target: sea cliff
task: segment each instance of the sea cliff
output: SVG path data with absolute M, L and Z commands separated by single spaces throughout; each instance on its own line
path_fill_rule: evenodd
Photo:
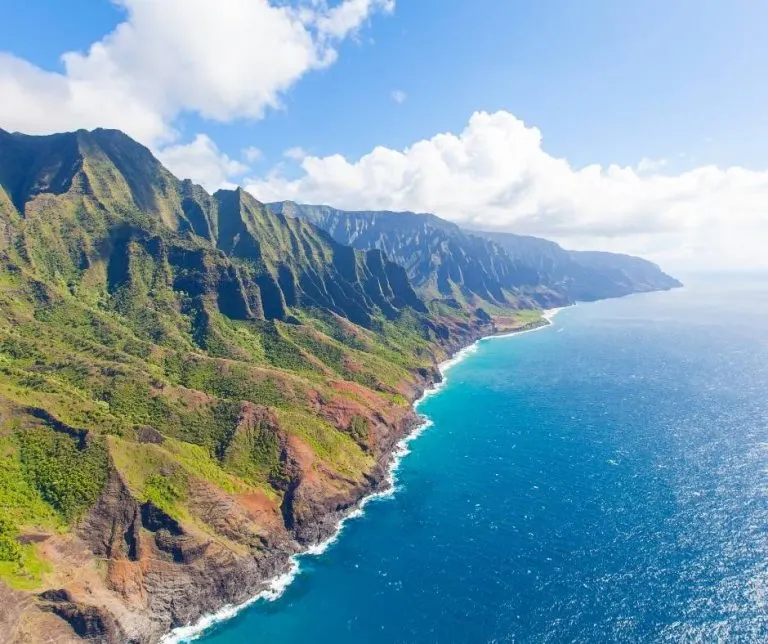
M 115 130 L 80 131 L 46 136 L 0 133 L 0 619 L 0 634 L 9 642 L 156 642 L 170 630 L 254 597 L 291 569 L 294 556 L 330 538 L 341 519 L 386 486 L 401 442 L 421 423 L 411 404 L 440 379 L 439 363 L 481 337 L 539 325 L 539 307 L 569 302 L 568 293 L 492 280 L 511 275 L 504 249 L 492 245 L 470 262 L 470 245 L 447 255 L 431 254 L 432 242 L 422 249 L 426 283 L 414 286 L 407 270 L 379 247 L 351 248 L 305 219 L 272 211 L 242 189 L 208 192 L 189 181 L 176 178 L 144 147 Z
M 202 616 L 215 614 L 227 607 L 241 605 L 274 588 L 274 583 L 292 570 L 295 555 L 317 547 L 338 532 L 340 522 L 370 496 L 386 491 L 391 484 L 391 469 L 404 440 L 424 422 L 411 405 L 443 379 L 436 361 L 432 368 L 418 369 L 404 391 L 410 406 L 406 412 L 381 424 L 374 464 L 361 482 L 330 478 L 321 483 L 313 479 L 306 451 L 288 440 L 283 448 L 293 484 L 284 493 L 290 504 L 302 510 L 284 516 L 274 512 L 262 498 L 231 498 L 207 485 L 194 489 L 195 501 L 228 542 L 220 543 L 177 521 L 152 502 L 138 499 L 116 465 L 110 464 L 108 481 L 93 508 L 82 518 L 72 535 L 41 535 L 43 552 L 62 569 L 62 587 L 46 590 L 35 596 L 5 589 L 5 610 L 0 623 L 12 642 L 38 641 L 75 642 L 85 639 L 109 643 L 128 642 L 157 643 L 174 628 L 198 624 Z M 487 335 L 510 331 L 508 324 L 498 328 L 491 322 L 468 327 L 461 338 L 447 342 L 441 355 L 449 357 Z M 268 528 L 259 537 L 258 552 L 254 551 L 247 525 L 257 515 Z M 142 439 L 150 444 L 163 438 L 148 431 Z M 527 321 L 518 330 L 532 329 L 547 322 Z M 93 569 L 94 556 L 101 563 L 103 576 Z M 254 408 L 250 413 L 257 415 L 265 413 Z M 339 490 L 327 490 L 339 482 Z
M 299 571 L 298 555 L 320 555 L 340 534 L 346 520 L 362 514 L 362 509 L 368 501 L 394 492 L 396 470 L 402 457 L 408 453 L 408 443 L 415 438 L 426 425 L 425 419 L 417 413 L 418 404 L 427 396 L 435 392 L 444 383 L 446 371 L 462 359 L 480 339 L 500 337 L 533 331 L 550 325 L 554 316 L 561 308 L 543 311 L 540 317 L 516 323 L 508 318 L 475 329 L 448 349 L 448 357 L 434 369 L 421 374 L 422 379 L 409 398 L 414 413 L 405 425 L 392 433 L 393 442 L 379 460 L 376 472 L 371 478 L 369 487 L 360 490 L 359 495 L 351 498 L 348 504 L 325 508 L 324 512 L 316 517 L 311 530 L 312 537 L 301 544 L 300 549 L 289 554 L 285 565 L 280 567 L 278 573 L 270 579 L 260 579 L 246 600 L 225 603 L 219 610 L 203 614 L 198 621 L 175 629 L 162 638 L 163 644 L 172 644 L 193 639 L 218 622 L 231 618 L 252 603 L 260 599 L 273 600 L 278 598 Z

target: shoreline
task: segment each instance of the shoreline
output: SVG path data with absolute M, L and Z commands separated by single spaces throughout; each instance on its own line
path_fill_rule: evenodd
M 569 306 L 542 310 L 542 323 L 530 328 L 522 328 L 481 337 L 464 347 L 437 365 L 442 379 L 424 390 L 420 396 L 411 403 L 412 408 L 422 421 L 414 429 L 397 441 L 391 453 L 383 487 L 363 497 L 349 513 L 340 518 L 332 535 L 326 539 L 310 546 L 305 550 L 290 557 L 289 570 L 266 582 L 266 588 L 241 604 L 224 606 L 214 613 L 201 616 L 196 623 L 175 628 L 161 638 L 158 644 L 182 644 L 197 640 L 217 624 L 230 620 L 260 600 L 275 601 L 281 597 L 301 571 L 301 559 L 321 555 L 340 538 L 348 521 L 363 516 L 366 506 L 375 500 L 392 497 L 397 491 L 397 473 L 404 458 L 410 453 L 409 444 L 418 438 L 433 425 L 432 420 L 418 412 L 418 407 L 428 398 L 438 393 L 447 382 L 446 372 L 476 352 L 481 342 L 526 334 L 544 329 L 552 325 L 554 317 Z

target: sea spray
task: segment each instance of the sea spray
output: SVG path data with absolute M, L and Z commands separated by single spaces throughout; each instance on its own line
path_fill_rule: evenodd
M 384 486 L 380 489 L 362 498 L 355 508 L 340 519 L 333 534 L 328 538 L 309 547 L 303 552 L 290 556 L 289 570 L 267 582 L 268 587 L 239 605 L 226 605 L 215 613 L 204 615 L 194 624 L 176 628 L 162 638 L 159 644 L 182 644 L 196 640 L 218 624 L 230 620 L 247 608 L 261 600 L 272 602 L 280 598 L 301 571 L 301 561 L 304 557 L 319 556 L 326 552 L 338 539 L 348 521 L 363 516 L 366 506 L 374 500 L 390 498 L 397 492 L 397 473 L 405 456 L 411 453 L 409 445 L 433 425 L 433 421 L 423 414 L 419 414 L 421 421 L 415 429 L 398 441 L 393 451 Z M 504 334 L 487 336 L 460 350 L 453 356 L 437 365 L 442 379 L 425 389 L 420 397 L 413 402 L 413 409 L 417 411 L 420 405 L 428 398 L 439 392 L 447 382 L 447 372 L 478 350 L 479 343 L 497 338 L 503 338 L 541 330 L 552 324 L 554 318 L 564 307 L 545 310 L 542 315 L 545 324 L 534 328 L 515 331 Z

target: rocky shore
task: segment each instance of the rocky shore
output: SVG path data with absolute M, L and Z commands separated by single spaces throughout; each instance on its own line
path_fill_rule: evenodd
M 551 324 L 551 317 L 559 308 L 545 313 L 541 318 L 522 324 L 507 323 L 495 324 L 473 330 L 460 342 L 451 343 L 447 348 L 448 358 L 433 370 L 420 373 L 420 386 L 413 390 L 410 402 L 414 411 L 408 420 L 389 435 L 389 445 L 381 453 L 375 472 L 369 479 L 370 485 L 360 489 L 357 495 L 333 507 L 325 508 L 299 528 L 296 536 L 301 548 L 287 553 L 272 580 L 278 579 L 284 574 L 290 584 L 292 557 L 327 541 L 338 533 L 344 520 L 369 497 L 386 492 L 392 484 L 392 471 L 398 457 L 398 447 L 425 422 L 415 411 L 415 404 L 430 390 L 443 381 L 441 366 L 451 362 L 455 356 L 483 338 L 532 331 Z M 245 600 L 232 600 L 223 604 L 234 608 L 228 612 L 233 614 L 257 597 L 269 595 L 269 577 L 256 583 L 251 579 L 252 587 Z M 190 633 L 199 632 L 212 622 L 219 621 L 213 612 L 212 619 L 205 619 L 182 630 Z M 163 641 L 174 642 L 178 639 L 171 632 Z M 282 591 L 283 585 L 277 584 Z
M 395 417 L 382 415 L 375 427 L 375 465 L 361 483 L 328 471 L 287 434 L 281 434 L 281 455 L 289 475 L 279 507 L 266 498 L 230 496 L 213 487 L 200 484 L 194 492 L 198 514 L 190 525 L 178 522 L 149 501 L 139 502 L 115 466 L 111 466 L 108 483 L 94 507 L 80 523 L 74 534 L 46 536 L 40 546 L 46 559 L 55 563 L 60 584 L 36 595 L 5 589 L 0 630 L 13 634 L 8 641 L 15 643 L 44 641 L 59 644 L 85 640 L 110 644 L 124 643 L 151 644 L 161 641 L 173 629 L 191 624 L 226 607 L 241 605 L 269 588 L 271 581 L 291 571 L 292 557 L 334 536 L 341 521 L 367 497 L 385 490 L 390 484 L 390 470 L 399 443 L 423 422 L 411 406 Z M 485 336 L 511 331 L 484 319 L 466 328 L 460 339 L 447 340 L 442 350 L 448 357 Z M 411 404 L 442 379 L 438 365 L 418 371 L 406 397 Z M 265 423 L 279 429 L 269 410 L 250 403 L 242 407 L 241 424 Z M 162 438 L 148 432 L 141 439 L 149 443 Z M 547 322 L 532 322 L 515 330 L 523 331 Z

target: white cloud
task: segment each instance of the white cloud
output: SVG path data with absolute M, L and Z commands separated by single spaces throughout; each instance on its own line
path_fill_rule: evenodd
M 262 153 L 260 149 L 254 146 L 250 146 L 243 149 L 242 155 L 245 160 L 250 163 L 254 163 L 262 158 Z
M 227 156 L 221 152 L 213 141 L 207 135 L 199 134 L 191 143 L 175 145 L 164 148 L 158 155 L 161 162 L 177 176 L 183 179 L 188 178 L 202 185 L 211 192 L 221 188 L 233 188 L 237 186 L 231 180 L 244 174 L 249 170 L 248 166 Z
M 405 103 L 407 97 L 406 93 L 401 90 L 394 90 L 391 94 L 392 100 L 399 104 Z
M 349 34 L 355 32 L 374 10 L 380 10 L 386 12 L 393 12 L 395 5 L 395 0 L 348 0 L 327 11 L 325 2 L 318 3 L 324 10 L 318 15 L 315 21 L 318 28 L 322 33 L 339 38 L 344 38 Z
M 171 130 L 165 114 L 150 103 L 134 95 L 133 89 L 117 78 L 105 82 L 95 77 L 89 78 L 74 74 L 66 76 L 45 71 L 25 61 L 8 54 L 0 53 L 0 127 L 12 131 L 19 131 L 30 134 L 45 134 L 82 128 L 110 127 L 120 128 L 148 144 L 169 137 Z
M 657 171 L 664 167 L 668 165 L 668 159 L 652 159 L 644 157 L 640 161 L 637 166 L 637 171 L 644 173 L 649 173 Z
M 64 73 L 48 72 L 10 54 L 0 54 L 0 126 L 33 134 L 96 126 L 120 128 L 146 144 L 155 145 L 175 139 L 173 121 L 181 111 L 190 111 L 218 121 L 261 118 L 267 108 L 279 108 L 281 95 L 307 72 L 328 66 L 337 58 L 336 43 L 358 30 L 374 11 L 392 11 L 393 0 L 343 0 L 332 8 L 317 0 L 312 1 L 312 8 L 298 8 L 273 0 L 114 0 L 128 12 L 125 21 L 83 53 L 73 52 L 63 54 Z
M 399 151 L 380 146 L 353 162 L 340 155 L 303 158 L 301 177 L 289 180 L 277 169 L 264 178 L 249 181 L 247 187 L 261 201 L 288 199 L 313 203 L 326 203 L 349 209 L 382 209 L 428 211 L 471 227 L 501 230 L 551 237 L 572 248 L 597 248 L 642 254 L 671 266 L 768 266 L 768 173 L 739 168 L 701 167 L 678 174 L 660 174 L 645 161 L 644 168 L 594 164 L 578 169 L 544 151 L 540 131 L 504 111 L 495 113 L 476 112 L 461 134 L 443 133 Z
M 302 148 L 297 146 L 289 148 L 283 152 L 283 157 L 296 161 L 301 161 L 310 155 Z

